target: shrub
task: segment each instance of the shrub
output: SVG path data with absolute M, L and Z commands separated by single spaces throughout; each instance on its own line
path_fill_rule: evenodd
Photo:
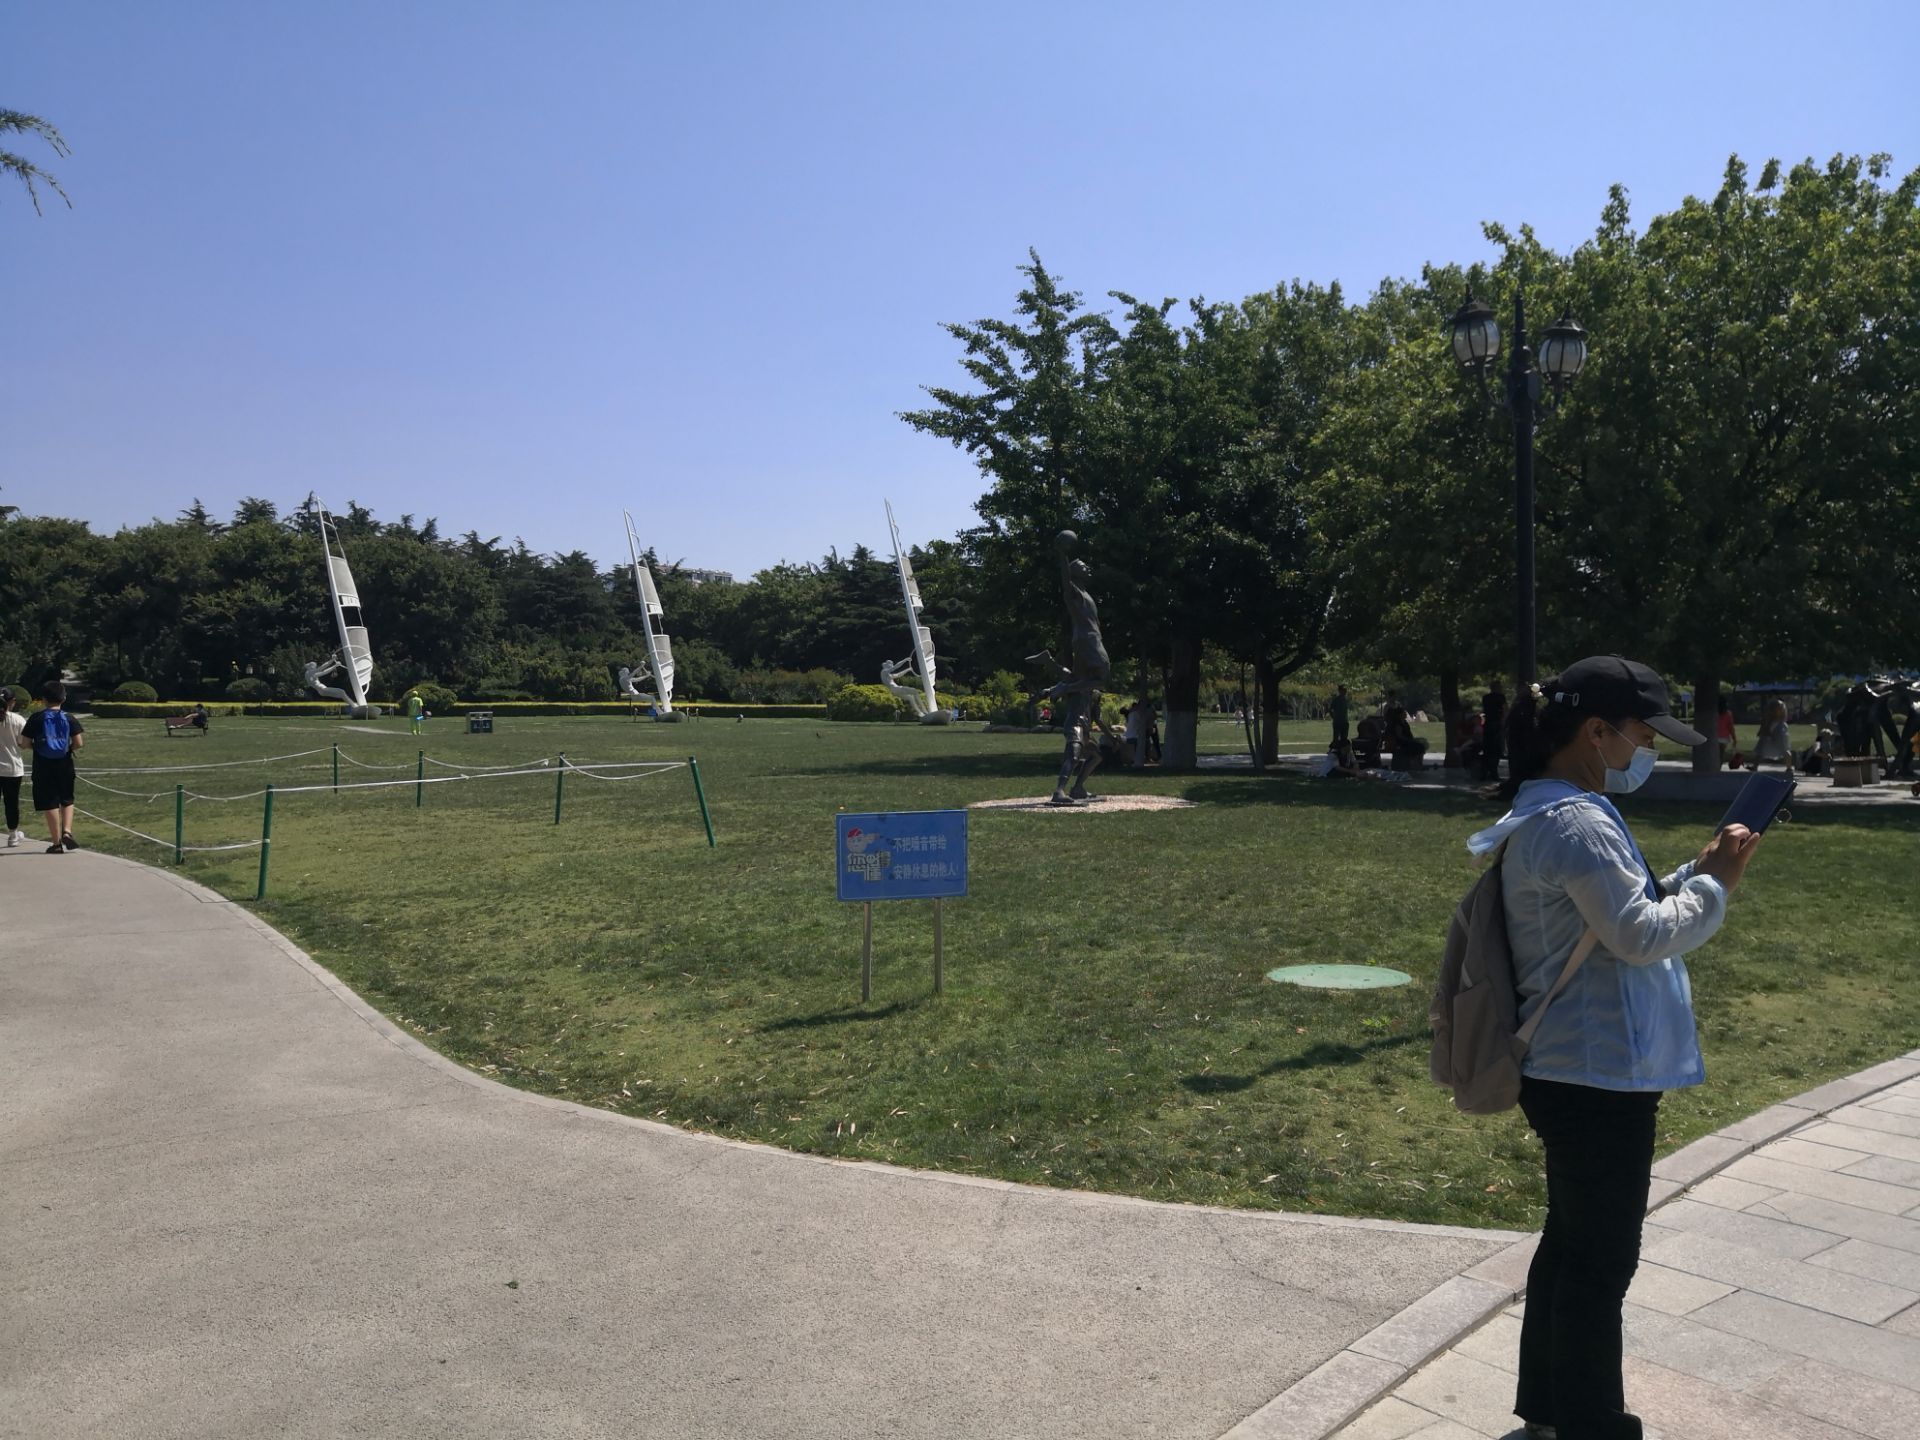
M 153 686 L 141 681 L 127 681 L 114 688 L 109 698 L 114 701 L 149 703 L 157 702 L 158 696 Z
M 627 717 L 631 708 L 627 702 L 608 703 L 535 700 L 525 701 L 455 701 L 446 713 L 458 716 L 476 708 L 494 710 L 498 715 Z M 753 719 L 807 720 L 816 722 L 827 718 L 824 705 L 757 705 L 696 699 L 676 702 L 675 712 L 693 720 L 688 707 L 699 712 L 700 721 L 733 722 L 736 716 Z M 343 706 L 337 701 L 242 703 L 215 700 L 206 702 L 210 714 L 295 717 L 338 716 Z M 151 718 L 180 715 L 195 703 L 191 698 L 176 701 L 149 703 L 101 701 L 91 705 L 91 713 L 100 718 Z M 390 697 L 374 701 L 389 715 L 405 714 L 403 707 Z
M 419 693 L 426 710 L 437 715 L 451 714 L 458 703 L 458 698 L 452 689 L 434 682 L 424 680 L 410 688 Z M 404 695 L 400 709 L 404 712 Z
M 851 677 L 823 668 L 815 668 L 805 671 L 739 671 L 733 689 L 734 698 L 751 703 L 788 705 L 826 702 L 841 688 L 851 683 Z
M 829 720 L 868 722 L 897 720 L 904 712 L 904 708 L 885 687 L 878 685 L 845 684 L 827 700 L 826 716 Z
M 271 687 L 265 680 L 253 677 L 245 677 L 233 681 L 225 687 L 225 694 L 231 700 L 247 703 L 265 701 L 271 698 Z
M 972 721 L 985 721 L 991 719 L 995 709 L 993 699 L 984 693 L 959 697 L 957 702 L 962 719 Z
M 573 693 L 571 697 L 584 701 L 612 701 L 616 696 L 616 688 L 613 680 L 602 666 L 582 666 L 576 676 L 572 687 Z

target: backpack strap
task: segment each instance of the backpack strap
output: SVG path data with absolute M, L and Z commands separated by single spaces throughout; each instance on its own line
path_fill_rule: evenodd
M 1597 946 L 1599 939 L 1597 931 L 1590 927 L 1581 938 L 1559 976 L 1534 1013 L 1517 1031 L 1516 1038 L 1522 1049 L 1528 1047 L 1552 1001 L 1561 994 Z

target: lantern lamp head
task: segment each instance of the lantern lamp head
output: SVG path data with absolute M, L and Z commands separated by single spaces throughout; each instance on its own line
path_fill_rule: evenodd
M 1464 370 L 1474 373 L 1483 373 L 1498 355 L 1500 344 L 1500 332 L 1490 307 L 1469 292 L 1465 302 L 1450 320 L 1450 336 L 1454 355 Z

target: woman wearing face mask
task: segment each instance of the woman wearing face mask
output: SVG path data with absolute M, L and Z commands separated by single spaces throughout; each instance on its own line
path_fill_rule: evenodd
M 1511 811 L 1467 842 L 1476 854 L 1504 846 L 1502 894 L 1524 1021 L 1534 1014 L 1590 928 L 1598 944 L 1545 1014 L 1522 1065 L 1521 1109 L 1544 1146 L 1549 1212 L 1529 1275 L 1515 1410 L 1532 1440 L 1640 1440 L 1641 1421 L 1626 1411 L 1622 1373 L 1622 1304 L 1638 1262 L 1661 1093 L 1704 1081 L 1684 955 L 1715 934 L 1759 839 L 1737 825 L 1722 831 L 1698 858 L 1662 879 L 1655 875 L 1606 792 L 1630 793 L 1653 772 L 1659 735 L 1691 747 L 1705 739 L 1670 715 L 1664 682 L 1648 667 L 1610 655 L 1583 660 L 1518 700 L 1509 717 Z

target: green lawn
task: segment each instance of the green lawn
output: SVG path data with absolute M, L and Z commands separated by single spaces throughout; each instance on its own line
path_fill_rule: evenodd
M 1461 840 L 1494 812 L 1470 795 L 1226 773 L 1112 778 L 1100 789 L 1185 795 L 1197 809 L 1128 814 L 975 814 L 971 897 L 947 907 L 945 996 L 931 996 L 929 907 L 879 906 L 873 1004 L 858 1003 L 859 909 L 834 901 L 831 853 L 834 809 L 899 810 L 1046 792 L 1058 753 L 1046 737 L 898 726 L 713 719 L 673 726 L 594 719 L 521 719 L 480 738 L 435 721 L 425 743 L 436 758 L 495 764 L 565 751 L 578 760 L 700 757 L 720 845 L 708 850 L 686 770 L 619 784 L 568 777 L 559 827 L 548 776 L 437 784 L 417 809 L 412 788 L 277 797 L 270 893 L 258 910 L 388 1014 L 451 1056 L 513 1084 L 690 1127 L 817 1152 L 1172 1199 L 1492 1225 L 1537 1223 L 1543 1201 L 1533 1141 L 1518 1117 L 1462 1118 L 1425 1078 L 1425 1008 L 1449 909 L 1474 876 Z M 1692 964 L 1711 1081 L 1664 1107 L 1662 1144 L 1674 1146 L 1811 1085 L 1912 1048 L 1920 1031 L 1920 987 L 1912 973 L 1920 852 L 1912 814 L 1806 808 L 1762 852 L 1722 934 Z M 157 721 L 93 723 L 82 773 L 157 801 L 82 789 L 86 808 L 170 840 L 175 781 L 212 795 L 328 780 L 328 755 L 183 775 L 105 775 L 102 767 L 211 762 L 339 745 L 353 759 L 411 777 L 417 747 L 404 722 L 220 720 L 208 739 L 164 739 Z M 1304 992 L 1263 979 L 1272 966 L 1311 961 L 1390 964 L 1413 973 L 1412 988 L 1346 994 Z M 1646 805 L 1633 818 L 1655 863 L 1676 863 L 1698 849 L 1717 810 Z M 260 800 L 187 806 L 189 844 L 258 837 Z M 246 851 L 187 857 L 189 875 L 251 904 L 259 858 Z M 171 853 L 85 823 L 84 841 L 158 863 Z

